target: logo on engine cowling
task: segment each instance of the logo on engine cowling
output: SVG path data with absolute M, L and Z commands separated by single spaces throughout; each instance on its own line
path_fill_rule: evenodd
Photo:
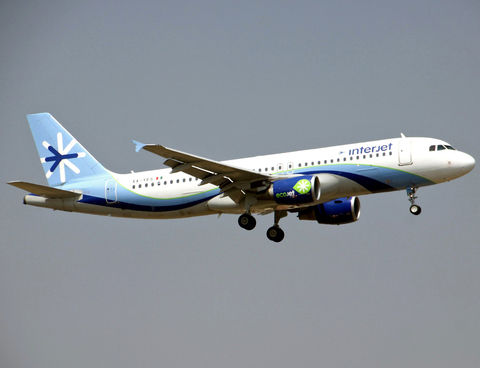
M 294 187 L 292 188 L 295 189 L 298 193 L 303 194 L 307 194 L 311 189 L 311 183 L 310 181 L 306 179 L 301 179 L 303 180 L 298 181 Z
M 305 179 L 300 179 L 293 187 L 294 190 L 283 192 L 277 193 L 276 196 L 278 198 L 283 198 L 287 197 L 292 198 L 296 198 L 297 196 L 296 192 L 302 195 L 309 193 L 311 189 L 311 183 L 309 180 Z

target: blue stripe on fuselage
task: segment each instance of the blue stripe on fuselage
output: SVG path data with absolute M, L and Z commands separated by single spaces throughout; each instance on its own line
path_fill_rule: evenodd
M 395 169 L 367 165 L 347 164 L 341 164 L 339 165 L 327 165 L 323 167 L 314 167 L 295 170 L 295 174 L 308 174 L 312 175 L 316 174 L 327 173 L 335 175 L 349 179 L 364 187 L 368 191 L 373 193 L 378 192 L 382 192 L 393 191 L 405 188 L 409 186 L 421 186 L 435 184 L 429 180 L 418 175 Z
M 201 203 L 206 202 L 219 194 L 219 191 L 213 191 L 206 195 L 197 195 L 190 197 L 184 197 L 172 199 L 166 199 L 144 198 L 143 203 L 134 203 L 122 201 L 106 204 L 106 198 L 87 195 L 83 195 L 83 198 L 79 202 L 87 204 L 112 207 L 127 210 L 154 212 L 165 212 L 181 210 L 192 207 Z

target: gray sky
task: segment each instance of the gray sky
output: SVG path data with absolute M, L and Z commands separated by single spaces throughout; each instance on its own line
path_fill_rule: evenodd
M 117 367 L 475 367 L 480 366 L 480 239 L 478 186 L 480 171 L 477 167 L 471 174 L 452 182 L 418 190 L 421 217 L 411 216 L 405 192 L 362 197 L 362 218 L 354 224 L 330 227 L 297 220 L 293 214 L 280 222 L 287 235 L 280 245 L 268 241 L 264 233 L 273 222 L 272 216 L 259 217 L 256 229 L 248 233 L 238 226 L 236 216 L 158 221 L 117 219 L 59 212 L 21 205 L 24 192 L 4 184 L 1 197 L 0 294 L 0 367 Z M 25 117 L 26 113 L 51 112 L 98 160 L 111 170 L 123 173 L 164 167 L 160 158 L 145 152 L 136 154 L 131 139 L 160 144 L 218 160 L 400 136 L 435 136 L 480 159 L 480 6 L 478 1 L 415 1 L 232 2 L 2 1 L 0 7 L 0 133 L 1 181 L 18 180 L 47 184 Z

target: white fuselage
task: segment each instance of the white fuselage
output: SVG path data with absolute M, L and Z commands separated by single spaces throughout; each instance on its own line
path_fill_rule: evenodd
M 404 190 L 409 187 L 419 187 L 446 182 L 466 174 L 473 168 L 475 161 L 467 154 L 453 149 L 445 142 L 431 138 L 396 138 L 392 139 L 261 156 L 225 161 L 226 164 L 273 176 L 316 175 L 327 174 L 339 182 L 332 191 L 326 185 L 318 203 L 323 203 L 338 198 L 398 190 Z M 181 172 L 172 174 L 170 169 L 155 170 L 128 174 L 119 174 L 111 173 L 111 177 L 70 182 L 57 188 L 78 191 L 82 195 L 76 199 L 48 199 L 32 195 L 25 196 L 25 203 L 38 206 L 62 210 L 123 217 L 142 218 L 178 218 L 223 213 L 245 213 L 245 201 L 237 203 L 227 196 L 223 196 L 219 188 L 213 184 L 200 185 L 199 179 Z M 251 213 L 259 213 L 281 209 L 297 208 L 300 206 L 281 206 L 270 200 L 258 199 L 250 207 Z M 432 145 L 436 149 L 431 151 Z

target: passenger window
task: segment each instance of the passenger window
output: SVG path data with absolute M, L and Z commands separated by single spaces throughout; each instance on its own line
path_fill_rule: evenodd
M 132 189 L 135 189 L 135 185 L 133 185 Z

